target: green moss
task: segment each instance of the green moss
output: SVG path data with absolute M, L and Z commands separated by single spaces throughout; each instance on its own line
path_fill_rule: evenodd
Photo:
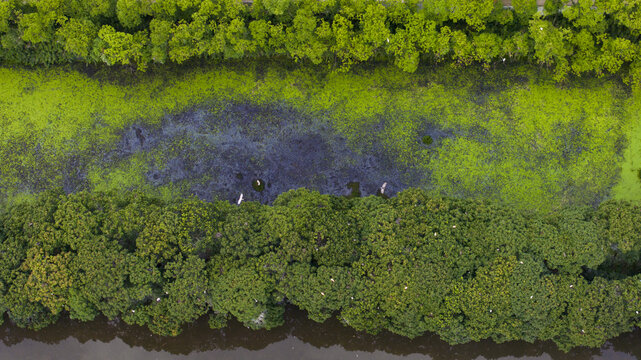
M 110 168 L 106 169 L 95 167 L 90 168 L 87 175 L 91 188 L 96 191 L 123 190 L 129 191 L 136 189 L 144 189 L 146 183 L 144 174 L 148 171 L 148 167 L 147 162 L 143 156 L 134 156 L 125 161 Z
M 626 101 L 625 116 L 631 119 L 627 124 L 625 131 L 627 135 L 626 148 L 624 152 L 619 175 L 621 178 L 613 190 L 613 197 L 620 200 L 641 201 L 641 181 L 638 176 L 641 165 L 641 93 L 637 91 Z

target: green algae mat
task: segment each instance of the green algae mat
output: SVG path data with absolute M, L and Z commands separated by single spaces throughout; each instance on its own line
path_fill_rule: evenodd
M 62 188 L 67 192 L 82 190 L 139 189 L 164 198 L 194 195 L 207 200 L 219 198 L 233 200 L 244 192 L 245 199 L 269 202 L 289 188 L 306 187 L 329 193 L 349 195 L 347 184 L 360 184 L 360 195 L 374 194 L 386 182 L 389 195 L 408 187 L 420 187 L 433 195 L 488 199 L 523 208 L 551 210 L 567 205 L 595 205 L 609 198 L 641 201 L 641 95 L 612 78 L 584 79 L 558 84 L 542 70 L 525 67 L 490 69 L 421 68 L 411 75 L 389 66 L 362 67 L 347 73 L 316 68 L 244 63 L 207 68 L 199 67 L 138 74 L 107 68 L 89 71 L 69 68 L 29 69 L 0 68 L 0 201 L 10 204 L 50 188 Z M 257 191 L 256 180 L 268 185 Z

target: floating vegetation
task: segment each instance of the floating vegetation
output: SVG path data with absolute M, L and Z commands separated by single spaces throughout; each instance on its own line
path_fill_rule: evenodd
M 255 191 L 260 192 L 262 192 L 265 188 L 265 186 L 266 184 L 264 180 L 260 179 L 257 178 L 252 181 L 252 187 Z
M 610 197 L 640 201 L 641 195 L 637 173 L 640 150 L 631 133 L 641 102 L 618 83 L 607 79 L 587 79 L 561 87 L 550 85 L 545 73 L 527 66 L 476 72 L 471 67 L 453 88 L 451 73 L 442 68 L 406 73 L 384 66 L 337 74 L 286 69 L 273 63 L 261 65 L 264 77 L 257 78 L 252 66 L 241 69 L 227 63 L 215 69 L 166 70 L 161 81 L 157 76 L 138 74 L 122 85 L 60 68 L 46 70 L 0 69 L 0 118 L 3 122 L 0 137 L 0 199 L 11 199 L 59 186 L 67 191 L 128 188 L 150 191 L 166 186 L 167 194 L 195 195 L 202 199 L 225 198 L 235 202 L 238 192 L 253 193 L 252 200 L 268 203 L 290 188 L 306 187 L 330 194 L 345 194 L 345 183 L 358 178 L 363 195 L 374 194 L 384 180 L 394 184 L 395 190 L 411 186 L 430 190 L 432 195 L 495 200 L 523 208 L 551 209 L 565 203 L 580 205 L 596 204 Z M 480 104 L 473 85 L 480 76 L 499 85 L 488 87 Z M 252 173 L 271 179 L 262 192 L 250 189 Z M 570 139 L 575 146 L 568 147 L 564 139 Z
M 350 189 L 350 194 L 346 196 L 349 198 L 355 198 L 363 196 L 360 190 L 360 182 L 356 182 L 352 181 L 347 183 L 347 188 Z

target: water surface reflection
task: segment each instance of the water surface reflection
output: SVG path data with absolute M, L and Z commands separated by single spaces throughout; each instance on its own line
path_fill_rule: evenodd
M 426 335 L 412 340 L 388 333 L 375 336 L 357 332 L 345 327 L 335 320 L 319 324 L 307 319 L 303 312 L 290 308 L 286 313 L 285 326 L 268 331 L 252 331 L 235 322 L 223 330 L 210 330 L 204 318 L 187 327 L 181 335 L 171 338 L 157 336 L 142 327 L 128 326 L 121 322 L 101 320 L 85 323 L 64 319 L 46 329 L 37 332 L 21 329 L 6 323 L 0 327 L 2 342 L 0 346 L 0 359 L 172 359 L 176 358 L 205 359 L 356 359 L 472 359 L 641 359 L 641 331 L 637 330 L 608 342 L 600 349 L 579 348 L 567 354 L 560 351 L 551 342 L 539 342 L 532 344 L 521 342 L 512 342 L 498 345 L 490 341 L 451 346 L 432 335 Z

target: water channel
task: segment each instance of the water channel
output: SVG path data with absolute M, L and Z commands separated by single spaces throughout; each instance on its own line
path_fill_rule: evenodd
M 562 353 L 552 342 L 513 342 L 498 344 L 488 341 L 451 346 L 432 335 L 425 335 L 412 340 L 389 333 L 382 333 L 376 336 L 354 331 L 333 320 L 320 324 L 307 319 L 303 311 L 288 309 L 285 315 L 285 325 L 269 331 L 264 330 L 256 331 L 250 330 L 235 322 L 223 330 L 211 330 L 204 318 L 187 327 L 179 336 L 171 338 L 153 335 L 147 329 L 104 319 L 83 323 L 65 319 L 45 329 L 36 332 L 18 328 L 7 321 L 1 327 L 0 359 L 238 359 L 418 359 L 457 360 L 476 359 L 589 359 L 626 360 L 641 359 L 641 329 L 608 341 L 601 349 L 578 348 L 568 353 Z

